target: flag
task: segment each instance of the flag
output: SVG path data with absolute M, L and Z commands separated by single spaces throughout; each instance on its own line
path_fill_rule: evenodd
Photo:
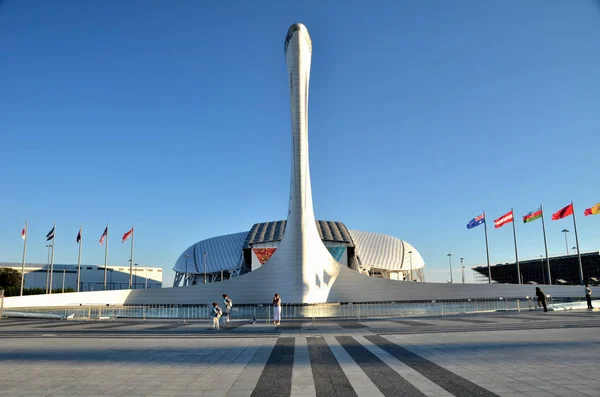
M 552 220 L 558 220 L 564 218 L 573 214 L 573 205 L 572 203 L 557 212 L 552 215 Z
M 584 213 L 585 216 L 600 214 L 600 203 L 598 203 L 590 208 L 586 209 Z
M 27 235 L 27 225 L 22 229 L 21 236 L 24 241 Z
M 514 222 L 513 210 L 511 210 L 511 211 L 499 218 L 495 220 L 494 219 L 495 228 L 499 228 L 501 227 L 507 223 Z
M 123 235 L 122 239 L 122 243 L 123 243 L 132 235 L 134 230 L 132 226 L 131 230 L 130 230 Z
M 530 212 L 524 216 L 523 217 L 523 221 L 524 223 L 528 223 L 532 221 L 536 220 L 542 217 L 543 214 L 542 211 L 541 207 L 533 211 Z
M 99 241 L 100 243 L 100 245 L 102 245 L 108 233 L 108 226 L 107 226 L 104 231 L 104 232 L 101 237 Z
M 485 223 L 485 215 L 483 214 L 480 215 L 472 219 L 467 225 L 467 229 L 470 229 L 480 225 L 483 223 Z
M 80 229 L 77 236 L 76 241 L 78 243 L 80 243 L 82 236 L 82 232 L 81 227 Z
M 53 227 L 49 233 L 48 231 L 48 234 L 46 236 L 47 241 L 53 240 L 54 238 L 54 234 L 55 228 Z

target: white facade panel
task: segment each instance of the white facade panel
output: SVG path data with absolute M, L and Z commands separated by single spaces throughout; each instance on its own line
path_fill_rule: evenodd
M 355 230 L 348 230 L 355 244 L 356 254 L 359 258 L 362 265 L 368 267 L 394 271 L 406 271 L 410 270 L 412 262 L 412 269 L 415 270 L 423 268 L 425 263 L 419 252 L 413 246 L 406 242 L 395 237 L 378 233 L 366 232 Z

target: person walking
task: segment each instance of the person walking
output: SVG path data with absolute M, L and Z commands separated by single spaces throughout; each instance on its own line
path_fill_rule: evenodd
M 586 282 L 585 287 L 585 293 L 588 309 L 593 309 L 592 303 L 591 300 L 592 291 L 588 284 Z
M 546 297 L 545 293 L 539 288 L 541 287 L 536 287 L 536 295 L 538 299 L 538 306 L 544 307 L 543 308 L 545 313 L 546 311 L 547 313 Z
M 281 299 L 278 293 L 275 293 L 272 304 L 273 308 L 274 315 L 274 319 L 273 324 L 276 325 L 280 325 L 281 317 Z
M 222 313 L 221 309 L 216 302 L 213 302 L 212 316 L 213 318 L 213 325 L 212 329 L 220 330 L 219 324 Z
M 230 323 L 230 319 L 232 304 L 232 300 L 228 297 L 227 293 L 222 295 L 223 299 L 223 303 L 226 309 L 226 313 L 224 313 L 226 316 L 226 324 L 228 324 Z

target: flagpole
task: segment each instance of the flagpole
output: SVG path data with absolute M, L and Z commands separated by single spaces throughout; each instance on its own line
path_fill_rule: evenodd
M 26 220 L 25 230 L 24 243 L 23 250 L 21 279 L 20 294 L 20 296 L 23 296 L 24 282 L 25 275 L 24 274 L 24 270 L 26 255 L 27 240 L 28 232 L 28 221 Z
M 105 255 L 104 274 L 104 288 L 105 292 L 107 288 L 107 265 L 108 247 L 108 243 L 109 231 L 108 229 L 109 225 L 107 224 L 106 228 L 105 251 Z
M 129 289 L 132 289 L 132 270 L 134 262 L 134 225 L 132 225 L 132 227 L 131 232 L 132 230 L 131 239 L 131 247 L 130 266 L 130 270 L 129 285 Z
M 82 240 L 83 239 L 82 232 L 82 223 L 80 226 L 80 230 L 79 234 L 80 238 L 79 240 L 78 259 L 77 278 L 77 292 L 80 292 L 80 272 L 81 260 Z
M 49 294 L 52 294 L 53 278 L 53 274 L 54 256 L 55 248 L 56 222 L 54 222 L 53 232 L 52 245 L 51 243 L 52 249 L 51 260 L 50 271 L 49 282 L 49 286 L 48 291 L 49 289 Z
M 577 229 L 576 224 L 575 211 L 573 201 L 571 201 L 571 205 L 573 209 L 573 216 L 574 230 L 576 239 L 576 243 L 578 259 L 580 278 L 580 285 L 584 285 L 584 279 L 582 267 L 582 263 L 580 251 L 579 246 Z
M 520 269 L 520 265 L 519 261 L 517 243 L 516 233 L 516 229 L 514 217 L 514 210 L 515 209 L 511 208 L 511 212 L 513 215 L 513 223 L 512 221 L 513 228 L 513 232 L 515 251 L 516 262 L 518 277 L 518 284 L 522 284 Z
M 485 216 L 485 211 L 483 211 L 484 219 L 485 240 L 486 244 L 487 265 L 488 267 L 488 278 L 490 285 L 492 280 L 491 275 L 491 270 L 489 252 L 488 236 L 487 231 L 487 222 Z
M 548 252 L 545 225 L 543 207 L 542 209 L 542 204 L 540 204 L 540 209 L 542 213 L 542 225 L 544 241 L 547 268 L 548 280 L 548 285 L 552 285 L 551 278 L 551 272 L 550 268 Z

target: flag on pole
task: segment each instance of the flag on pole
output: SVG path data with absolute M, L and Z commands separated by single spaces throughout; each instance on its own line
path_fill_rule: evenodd
M 472 219 L 467 225 L 467 229 L 471 229 L 482 224 L 483 223 L 485 223 L 485 215 L 483 214 L 480 215 Z
M 107 226 L 104 231 L 99 241 L 100 245 L 102 245 L 108 233 L 108 226 Z
M 590 208 L 586 209 L 584 213 L 585 216 L 600 214 L 600 203 L 598 203 Z
M 512 209 L 511 211 L 499 218 L 495 220 L 494 219 L 495 228 L 499 228 L 508 223 L 513 222 L 514 222 L 514 218 L 513 211 Z
M 76 241 L 78 243 L 80 243 L 82 237 L 82 233 L 81 226 L 77 236 Z
M 134 230 L 132 226 L 131 230 L 130 230 L 123 235 L 122 239 L 122 243 L 123 243 L 132 235 Z
M 528 223 L 538 219 L 541 218 L 543 213 L 541 207 L 533 211 L 530 212 L 524 216 L 523 217 L 523 223 Z
M 21 236 L 24 241 L 27 235 L 27 225 L 24 225 L 26 226 L 22 229 Z
M 48 231 L 48 234 L 46 236 L 47 241 L 53 240 L 54 238 L 54 234 L 55 228 L 53 227 L 49 233 Z
M 572 203 L 557 212 L 552 215 L 552 220 L 558 220 L 564 218 L 573 214 L 573 205 Z

